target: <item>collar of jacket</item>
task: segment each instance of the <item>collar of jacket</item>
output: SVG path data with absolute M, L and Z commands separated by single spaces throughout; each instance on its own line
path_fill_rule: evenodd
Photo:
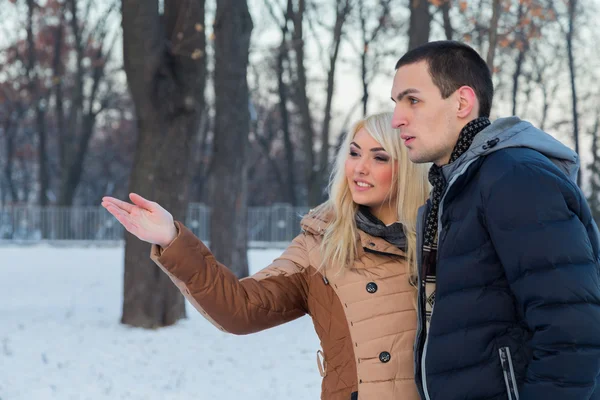
M 357 241 L 358 257 L 359 261 L 366 253 L 379 253 L 387 255 L 394 255 L 402 257 L 406 257 L 406 253 L 394 245 L 381 238 L 372 236 L 358 229 Z M 317 236 L 323 236 L 327 227 L 330 222 L 330 216 L 325 217 L 316 215 L 310 212 L 304 216 L 301 222 L 302 231 L 306 234 Z M 361 267 L 362 263 L 358 262 L 356 267 Z

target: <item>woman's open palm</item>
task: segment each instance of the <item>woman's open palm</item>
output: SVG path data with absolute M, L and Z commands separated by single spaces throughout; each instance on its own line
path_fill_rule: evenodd
M 125 228 L 129 232 L 143 241 L 156 244 L 162 247 L 167 247 L 175 238 L 177 234 L 172 215 L 158 204 L 150 201 L 132 192 L 129 196 L 134 205 L 109 196 L 103 197 L 102 202 L 102 206 L 116 218 Z

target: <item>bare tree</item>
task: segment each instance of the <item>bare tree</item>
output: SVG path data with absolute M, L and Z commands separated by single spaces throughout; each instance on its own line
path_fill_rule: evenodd
M 530 94 L 529 83 L 535 83 L 531 78 L 531 73 L 527 73 L 527 58 L 532 59 L 531 63 L 541 66 L 541 64 L 537 62 L 542 55 L 531 51 L 552 46 L 553 39 L 551 39 L 552 34 L 547 33 L 545 38 L 542 36 L 541 29 L 542 24 L 550 25 L 555 19 L 550 11 L 548 3 L 537 2 L 533 3 L 520 1 L 518 4 L 516 19 L 507 29 L 507 33 L 503 34 L 502 46 L 509 54 L 513 48 L 517 51 L 516 59 L 512 53 L 510 59 L 515 61 L 515 67 L 512 76 L 512 114 L 516 116 L 519 95 L 521 91 L 520 79 L 523 77 L 529 78 L 524 86 L 526 94 Z M 541 42 L 544 46 L 536 46 L 532 48 L 532 45 Z M 538 60 L 532 60 L 536 57 Z
M 556 60 L 555 56 L 560 50 L 557 46 L 549 48 L 550 51 L 543 52 L 539 47 L 543 47 L 541 43 L 535 43 L 533 51 L 536 57 L 530 57 L 531 68 L 531 72 L 528 76 L 529 80 L 537 86 L 541 92 L 541 116 L 539 119 L 539 126 L 541 130 L 545 130 L 548 125 L 550 106 L 560 86 L 560 81 L 554 78 L 559 75 L 560 71 L 564 68 L 564 64 L 563 60 Z
M 589 205 L 596 223 L 600 223 L 600 162 L 599 145 L 600 137 L 599 139 L 600 131 L 600 107 L 596 111 L 595 121 L 589 132 L 592 138 L 592 144 L 591 148 L 592 156 L 592 160 L 588 166 L 590 173 L 590 194 L 588 198 Z
M 287 9 L 285 14 L 284 21 L 281 25 L 282 40 L 278 50 L 277 59 L 277 71 L 279 102 L 279 107 L 285 152 L 286 166 L 287 172 L 285 185 L 288 201 L 292 205 L 297 205 L 296 186 L 296 180 L 294 167 L 295 159 L 291 135 L 290 122 L 290 116 L 288 110 L 289 89 L 284 80 L 285 68 L 284 64 L 286 61 L 289 67 L 289 47 L 287 43 L 289 39 L 289 33 L 288 24 L 291 19 L 292 9 L 291 0 L 288 0 Z
M 526 54 L 529 48 L 529 39 L 526 35 L 525 28 L 521 26 L 515 31 L 516 39 L 516 47 L 518 51 L 518 55 L 515 64 L 515 68 L 512 79 L 513 84 L 512 97 L 512 115 L 517 115 L 517 97 L 519 90 L 519 79 L 521 75 Z M 522 18 L 525 6 L 523 3 L 519 3 L 517 12 L 519 22 Z
M 296 192 L 296 183 L 295 160 L 294 148 L 292 138 L 291 116 L 288 108 L 288 104 L 290 100 L 290 88 L 286 81 L 286 73 L 289 73 L 290 67 L 290 54 L 291 47 L 289 44 L 291 40 L 289 25 L 293 18 L 294 13 L 294 9 L 292 0 L 287 0 L 285 5 L 281 12 L 283 16 L 282 20 L 275 9 L 280 4 L 276 1 L 265 0 L 265 4 L 269 13 L 273 19 L 278 25 L 281 35 L 281 41 L 277 50 L 276 59 L 277 89 L 279 100 L 278 106 L 279 110 L 280 126 L 282 133 L 285 152 L 286 177 L 283 183 L 283 188 L 286 194 L 286 200 L 289 204 L 296 205 L 298 202 Z M 270 141 L 265 141 L 263 137 L 260 141 L 261 146 L 264 152 L 266 143 L 270 147 Z M 282 177 L 283 174 L 277 168 L 275 169 L 277 176 Z M 275 167 L 274 161 L 271 157 L 270 162 Z M 275 135 L 269 135 L 273 139 Z
M 379 0 L 374 13 L 369 13 L 364 2 L 359 2 L 357 7 L 360 32 L 361 45 L 359 51 L 362 88 L 363 93 L 361 98 L 363 116 L 366 116 L 369 96 L 369 86 L 370 82 L 376 74 L 375 66 L 377 59 L 377 48 L 384 43 L 376 42 L 380 35 L 389 25 L 391 0 Z M 371 30 L 368 23 L 369 16 L 374 16 L 376 22 Z M 370 59 L 374 61 L 369 63 Z
M 315 133 L 312 116 L 309 103 L 309 97 L 307 93 L 307 83 L 306 70 L 304 64 L 305 55 L 304 52 L 304 32 L 305 0 L 298 0 L 297 6 L 293 12 L 293 28 L 292 40 L 295 58 L 295 82 L 294 86 L 295 92 L 294 101 L 298 109 L 301 123 L 302 135 L 302 144 L 305 161 L 305 181 L 307 186 L 308 200 L 309 204 L 313 203 L 315 195 L 314 188 L 310 182 L 314 182 L 316 159 L 313 148 L 314 144 Z
M 64 85 L 64 69 L 62 57 L 63 28 L 61 23 L 57 31 L 54 67 L 56 109 L 59 146 L 60 179 L 58 204 L 64 206 L 72 206 L 76 191 L 81 179 L 89 144 L 93 134 L 98 115 L 106 109 L 113 94 L 109 91 L 101 94 L 100 87 L 105 81 L 105 65 L 110 57 L 118 35 L 109 36 L 107 22 L 112 18 L 117 8 L 116 0 L 108 6 L 95 25 L 85 30 L 86 24 L 82 25 L 78 0 L 67 0 L 70 16 L 69 23 L 73 39 L 73 48 L 75 57 L 75 70 L 72 78 L 74 82 L 74 95 L 71 99 L 67 115 L 66 115 L 63 97 Z M 88 0 L 83 18 L 87 18 L 92 5 L 92 0 Z M 87 57 L 90 61 L 90 67 L 86 68 L 83 64 Z M 91 88 L 86 96 L 84 88 L 87 84 Z
M 451 19 L 450 15 L 450 11 L 452 6 L 452 0 L 442 0 L 441 5 L 438 7 L 441 9 L 443 18 L 443 24 L 445 36 L 446 40 L 452 40 L 453 38 L 454 30 Z
M 34 14 L 37 6 L 34 0 L 27 0 L 27 23 L 26 27 L 27 37 L 27 64 L 28 91 L 34 107 L 37 132 L 38 153 L 38 168 L 39 198 L 38 202 L 40 206 L 45 206 L 49 203 L 47 197 L 50 181 L 47 165 L 47 146 L 46 123 L 46 115 L 48 91 L 43 89 L 39 81 L 36 66 L 37 59 L 34 32 Z
M 570 79 L 572 114 L 573 138 L 574 140 L 575 152 L 579 153 L 579 127 L 578 104 L 576 81 L 576 71 L 574 51 L 573 49 L 575 32 L 577 5 L 577 0 L 567 0 L 568 14 L 568 26 L 565 33 Z M 577 184 L 581 186 L 581 172 L 579 169 L 577 177 Z
M 409 39 L 408 50 L 414 49 L 414 48 L 426 43 L 429 41 L 431 16 L 429 9 L 429 0 L 409 0 L 409 8 L 410 16 L 408 34 Z
M 137 117 L 138 141 L 130 181 L 130 190 L 156 201 L 168 209 L 177 220 L 184 220 L 187 209 L 190 147 L 193 137 L 198 130 L 199 116 L 203 109 L 206 66 L 205 61 L 204 0 L 171 0 L 164 3 L 164 15 L 159 14 L 158 0 L 149 0 L 141 2 L 134 0 L 122 0 L 123 53 L 126 75 Z M 122 323 L 145 328 L 154 328 L 173 324 L 186 315 L 183 297 L 167 276 L 158 269 L 149 259 L 149 246 L 127 233 L 125 244 L 125 267 Z
M 17 157 L 16 153 L 18 148 L 18 134 L 20 127 L 20 122 L 25 112 L 25 108 L 18 97 L 11 88 L 6 85 L 0 85 L 1 94 L 0 99 L 3 106 L 0 108 L 1 136 L 4 140 L 3 153 L 5 160 L 3 171 L 3 184 L 7 186 L 2 188 L 2 204 L 6 203 L 6 197 L 10 194 L 10 203 L 18 203 L 21 199 L 19 195 L 18 185 L 15 179 L 15 170 Z
M 332 108 L 335 80 L 335 74 L 340 47 L 343 37 L 343 31 L 344 25 L 351 10 L 351 0 L 336 0 L 336 17 L 332 32 L 332 43 L 329 54 L 329 66 L 327 74 L 326 100 L 321 131 L 319 161 L 316 177 L 311 183 L 309 190 L 309 205 L 316 205 L 324 200 L 324 193 L 323 188 L 325 187 L 329 169 L 329 158 L 330 148 L 329 144 L 332 113 Z
M 218 0 L 214 25 L 215 43 L 215 67 L 214 74 L 215 96 L 215 119 L 213 151 L 215 155 L 212 160 L 211 173 L 210 203 L 212 207 L 210 242 L 211 249 L 219 261 L 229 266 L 238 277 L 248 276 L 247 247 L 247 174 L 246 152 L 250 127 L 249 107 L 250 103 L 247 80 L 247 72 L 250 38 L 253 27 L 252 20 L 245 0 Z
M 294 11 L 293 22 L 294 29 L 292 39 L 296 63 L 294 88 L 295 92 L 294 100 L 299 111 L 302 133 L 302 148 L 305 159 L 305 180 L 307 187 L 307 201 L 309 205 L 316 205 L 323 201 L 324 195 L 324 187 L 329 167 L 329 156 L 330 148 L 329 143 L 331 118 L 335 80 L 335 72 L 344 31 L 344 25 L 351 10 L 351 0 L 335 0 L 335 20 L 331 30 L 332 38 L 327 59 L 326 95 L 319 141 L 320 150 L 315 149 L 316 132 L 313 126 L 314 122 L 311 111 L 307 91 L 307 83 L 305 63 L 304 45 L 306 40 L 303 26 L 304 22 L 311 23 L 306 11 L 306 5 L 304 0 L 298 0 L 297 7 Z
M 64 0 L 48 0 L 44 2 L 30 1 L 14 2 L 14 11 L 25 16 L 23 20 L 13 17 L 13 22 L 21 25 L 26 33 L 25 38 L 5 32 L 5 39 L 8 45 L 2 54 L 1 69 L 6 82 L 0 82 L 1 90 L 9 98 L 13 112 L 10 117 L 16 122 L 11 125 L 12 134 L 7 145 L 15 151 L 30 138 L 36 149 L 35 154 L 36 160 L 22 165 L 38 174 L 37 185 L 31 187 L 37 191 L 38 203 L 47 205 L 54 202 L 63 205 L 71 204 L 82 173 L 85 169 L 84 160 L 87 153 L 86 143 L 93 133 L 96 118 L 104 108 L 117 90 L 109 82 L 115 78 L 107 78 L 103 72 L 110 55 L 107 51 L 119 37 L 119 32 L 109 24 L 117 19 L 117 3 L 98 7 L 100 12 L 105 6 L 107 11 L 97 17 L 89 17 L 95 1 Z M 5 178 L 7 172 L 18 175 L 22 172 L 15 162 L 17 158 L 11 157 L 5 162 Z M 22 190 L 17 190 L 21 199 L 25 201 Z M 111 41 L 105 41 L 110 36 Z
M 486 60 L 488 66 L 493 75 L 494 69 L 494 59 L 497 45 L 498 41 L 498 29 L 501 12 L 501 0 L 492 0 L 492 15 L 490 23 L 488 43 L 488 50 Z

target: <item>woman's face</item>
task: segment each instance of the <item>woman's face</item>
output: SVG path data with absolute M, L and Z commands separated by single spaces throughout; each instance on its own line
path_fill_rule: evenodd
M 353 201 L 358 204 L 369 207 L 372 213 L 384 223 L 389 224 L 396 221 L 397 215 L 392 178 L 396 163 L 377 141 L 371 137 L 365 128 L 361 128 L 355 135 L 350 145 L 350 150 L 345 165 L 345 173 Z M 390 194 L 392 197 L 390 202 Z

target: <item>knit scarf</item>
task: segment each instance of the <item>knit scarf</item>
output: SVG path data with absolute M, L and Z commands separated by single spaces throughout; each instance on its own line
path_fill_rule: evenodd
M 372 236 L 381 238 L 403 250 L 406 251 L 407 243 L 406 237 L 404 233 L 403 224 L 396 222 L 388 226 L 387 226 L 372 214 L 368 208 L 364 206 L 360 206 L 356 214 L 355 219 L 358 229 Z
M 431 206 L 427 216 L 425 228 L 423 247 L 423 255 L 422 276 L 424 277 L 423 284 L 425 288 L 425 311 L 427 324 L 426 325 L 428 330 L 435 299 L 437 256 L 438 222 L 438 213 L 441 200 L 445 192 L 447 184 L 444 178 L 441 167 L 434 164 L 430 169 L 428 177 L 432 187 L 431 198 Z M 469 149 L 476 135 L 491 123 L 487 117 L 481 117 L 469 122 L 461 131 L 457 142 L 450 157 L 449 163 L 454 162 Z

